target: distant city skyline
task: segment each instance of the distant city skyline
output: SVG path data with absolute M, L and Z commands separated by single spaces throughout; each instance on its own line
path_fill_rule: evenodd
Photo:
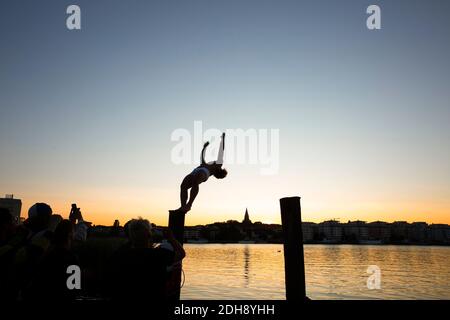
M 450 245 L 450 224 L 429 224 L 425 222 L 414 222 L 396 221 L 391 223 L 383 221 L 377 221 L 367 222 L 358 220 L 354 221 L 340 222 L 336 220 L 329 220 L 316 223 L 303 221 L 301 225 L 304 244 L 349 244 L 374 245 L 389 244 Z M 194 243 L 283 243 L 283 227 L 279 224 L 265 224 L 257 221 L 253 223 L 246 208 L 242 220 L 232 220 L 210 223 L 205 225 L 185 226 L 184 231 L 184 241 Z M 103 236 L 125 236 L 125 226 L 120 226 L 117 220 L 113 226 L 96 225 L 90 227 L 90 235 L 94 237 Z M 154 239 L 158 242 L 158 236 Z M 154 226 L 158 228 L 163 226 Z
M 424 222 L 416 222 L 410 223 L 403 221 L 397 221 L 390 223 L 382 221 L 367 222 L 358 220 L 354 221 L 340 222 L 336 220 L 330 220 L 317 223 L 303 221 L 301 226 L 304 243 L 322 243 L 380 244 L 399 244 L 450 245 L 450 224 L 428 224 Z M 262 243 L 276 243 L 283 242 L 281 225 L 275 224 L 270 225 L 259 222 L 252 222 L 247 209 L 241 222 L 237 221 L 218 222 L 211 224 L 187 227 L 184 231 L 184 239 L 202 243 L 206 240 L 215 242 L 236 241 L 243 243 L 253 242 Z
M 450 224 L 444 223 L 436 223 L 424 221 L 425 220 L 419 221 L 411 221 L 401 220 L 389 221 L 375 220 L 371 221 L 363 220 L 356 219 L 352 220 L 341 221 L 340 219 L 336 218 L 330 218 L 330 219 L 319 221 L 306 221 L 302 219 L 302 223 L 312 223 L 317 224 L 331 222 L 336 222 L 340 224 L 353 223 L 357 223 L 359 222 L 368 224 L 373 223 L 386 223 L 390 224 L 397 223 L 402 223 L 413 224 L 424 223 L 428 225 L 446 225 L 450 227 Z M 270 222 L 272 223 L 267 223 L 251 218 L 250 217 L 250 213 L 248 212 L 248 208 L 246 208 L 244 216 L 244 220 L 240 219 L 231 219 L 222 221 L 218 221 L 210 222 L 205 224 L 191 225 L 186 225 L 186 227 L 192 227 L 208 225 L 218 223 L 226 223 L 231 221 L 235 221 L 244 223 L 247 219 L 247 223 L 258 224 L 258 223 L 267 224 L 272 224 L 281 225 L 281 221 L 278 223 Z

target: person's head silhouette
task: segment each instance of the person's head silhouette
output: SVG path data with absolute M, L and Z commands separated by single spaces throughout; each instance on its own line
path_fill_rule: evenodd
M 151 225 L 149 221 L 141 218 L 131 220 L 128 224 L 128 233 L 130 241 L 132 246 L 136 248 L 147 248 L 152 246 L 152 229 Z
M 4 244 L 14 232 L 14 228 L 15 226 L 13 217 L 7 208 L 0 208 L 0 245 Z
M 49 224 L 51 215 L 52 215 L 52 211 L 51 207 L 47 204 L 43 203 L 35 203 L 28 211 L 28 217 L 27 226 L 34 232 L 38 232 L 43 230 L 47 228 Z

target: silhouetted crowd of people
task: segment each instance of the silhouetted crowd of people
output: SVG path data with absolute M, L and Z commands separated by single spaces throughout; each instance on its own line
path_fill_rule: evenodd
M 50 300 L 69 301 L 89 299 L 134 300 L 165 303 L 169 301 L 179 286 L 176 274 L 181 266 L 181 262 L 186 254 L 169 229 L 163 231 L 163 241 L 157 245 L 154 241 L 155 235 L 160 232 L 155 230 L 149 221 L 141 218 L 130 220 L 125 224 L 124 229 L 127 239 L 114 249 L 100 268 L 90 268 L 88 263 L 80 262 L 80 253 L 88 240 L 88 232 L 89 226 L 83 219 L 80 209 L 74 204 L 67 219 L 63 219 L 60 215 L 54 214 L 50 206 L 44 203 L 36 203 L 28 211 L 28 218 L 21 224 L 16 224 L 8 209 L 0 208 L 0 300 L 5 301 L 31 301 Z M 85 289 L 86 279 L 100 278 L 97 292 L 93 298 Z

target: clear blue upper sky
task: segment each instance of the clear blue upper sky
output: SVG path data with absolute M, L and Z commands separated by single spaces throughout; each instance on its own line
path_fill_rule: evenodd
M 272 177 L 261 177 L 253 166 L 232 166 L 228 179 L 203 187 L 198 200 L 198 221 L 225 220 L 207 216 L 212 211 L 230 218 L 240 218 L 247 205 L 255 220 L 278 221 L 278 197 L 293 194 L 302 195 L 306 220 L 330 218 L 395 219 L 449 222 L 450 210 L 450 1 L 267 1 L 263 0 L 153 1 L 22 1 L 2 0 L 0 6 L 0 193 L 15 193 L 25 201 L 25 208 L 35 201 L 48 201 L 61 211 L 72 201 L 84 201 L 84 205 L 98 221 L 111 220 L 113 215 L 156 215 L 155 220 L 165 221 L 165 208 L 177 207 L 179 182 L 192 166 L 175 166 L 170 160 L 170 133 L 177 128 L 193 129 L 193 120 L 202 120 L 206 128 L 280 128 L 280 173 Z M 82 31 L 66 30 L 66 6 L 78 3 L 82 12 Z M 366 28 L 366 7 L 376 3 L 382 8 L 382 30 L 370 31 Z

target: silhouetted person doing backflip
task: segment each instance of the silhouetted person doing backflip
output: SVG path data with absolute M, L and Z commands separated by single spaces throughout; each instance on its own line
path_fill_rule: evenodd
M 206 142 L 203 147 L 201 154 L 201 165 L 196 168 L 188 175 L 182 181 L 180 188 L 180 196 L 181 206 L 178 210 L 186 213 L 190 210 L 195 199 L 199 191 L 199 185 L 207 180 L 212 175 L 218 179 L 224 179 L 227 175 L 227 170 L 223 168 L 222 169 L 225 143 L 225 133 L 223 133 L 221 137 L 221 142 L 217 161 L 206 163 L 204 158 L 206 149 L 210 142 Z M 190 189 L 189 202 L 188 199 L 188 190 Z

